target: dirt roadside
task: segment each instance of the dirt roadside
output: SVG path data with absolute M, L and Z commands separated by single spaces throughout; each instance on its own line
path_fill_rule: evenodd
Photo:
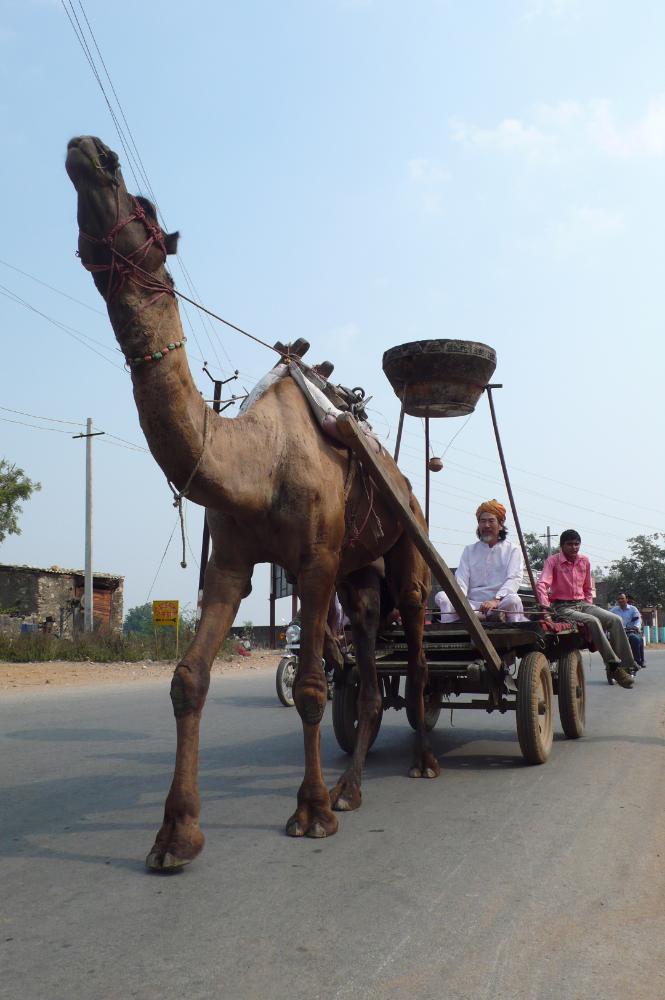
M 176 661 L 147 661 L 103 663 L 73 661 L 55 661 L 28 663 L 18 663 L 0 662 L 0 691 L 83 685 L 106 684 L 170 680 L 174 670 Z M 282 650 L 256 650 L 245 656 L 237 655 L 227 660 L 216 660 L 212 669 L 212 676 L 256 670 L 276 670 Z M 649 649 L 656 650 L 665 649 L 665 644 L 647 646 L 647 663 Z
M 110 684 L 170 680 L 174 670 L 176 661 L 162 661 L 156 662 L 148 661 L 103 663 L 72 661 L 56 661 L 25 663 L 0 662 L 0 691 L 82 685 Z M 212 669 L 212 676 L 255 670 L 276 670 L 281 654 L 280 650 L 256 650 L 245 656 L 237 655 L 228 660 L 216 660 Z

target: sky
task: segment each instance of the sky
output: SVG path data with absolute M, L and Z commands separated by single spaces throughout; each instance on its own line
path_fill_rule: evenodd
M 103 301 L 77 259 L 76 198 L 63 166 L 68 138 L 96 134 L 118 152 L 129 189 L 147 194 L 146 176 L 168 228 L 181 230 L 180 255 L 171 268 L 177 287 L 225 318 L 270 343 L 306 337 L 312 345 L 306 360 L 335 362 L 334 381 L 367 389 L 372 425 L 392 452 L 400 406 L 381 369 L 383 351 L 409 341 L 455 337 L 490 344 L 498 354 L 495 406 L 523 530 L 542 534 L 576 526 L 594 566 L 606 566 L 626 553 L 628 537 L 665 530 L 664 464 L 661 457 L 665 123 L 665 5 L 649 0 L 485 0 L 293 0 L 97 2 L 93 0 L 4 0 L 0 7 L 0 101 L 3 240 L 0 246 L 0 454 L 43 486 L 24 507 L 20 533 L 0 545 L 0 563 L 81 568 L 84 562 L 85 443 L 74 439 L 88 416 L 105 435 L 94 439 L 94 570 L 125 576 L 125 610 L 153 599 L 179 599 L 183 608 L 196 606 L 203 512 L 186 503 L 188 568 L 180 568 L 179 531 L 167 482 L 147 450 Z M 471 417 L 432 421 L 432 452 L 443 456 L 444 470 L 432 477 L 431 536 L 443 558 L 454 567 L 464 545 L 474 540 L 476 505 L 490 496 L 507 502 L 485 397 Z M 240 373 L 223 397 L 247 392 L 275 361 L 271 352 L 187 306 L 184 316 L 189 364 L 207 399 L 213 386 L 201 369 L 205 360 L 216 379 Z M 425 455 L 422 421 L 407 417 L 399 462 L 423 501 Z M 268 623 L 268 572 L 260 565 L 236 621 Z M 107 94 L 103 95 L 70 22 L 81 24 Z M 141 157 L 122 148 L 106 99 Z M 278 602 L 278 621 L 289 617 L 290 600 Z

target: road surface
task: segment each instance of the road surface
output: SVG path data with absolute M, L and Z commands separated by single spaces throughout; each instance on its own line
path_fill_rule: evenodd
M 174 729 L 166 682 L 8 693 L 0 706 L 1 797 L 0 997 L 12 1000 L 218 1000 L 352 1000 L 413 1000 L 661 1000 L 665 995 L 665 652 L 652 652 L 633 692 L 607 686 L 598 656 L 588 666 L 587 736 L 576 742 L 557 736 L 549 762 L 538 768 L 522 764 L 512 717 L 466 712 L 442 713 L 432 738 L 443 769 L 438 781 L 407 778 L 410 737 L 404 712 L 387 712 L 366 770 L 363 808 L 340 817 L 340 833 L 327 840 L 292 840 L 282 834 L 302 773 L 302 741 L 297 713 L 278 704 L 271 672 L 214 678 L 202 729 L 201 776 L 206 851 L 194 864 L 177 876 L 148 875 L 142 864 L 159 824 L 173 759 Z M 322 735 L 323 770 L 330 785 L 347 760 L 335 743 L 327 708 Z

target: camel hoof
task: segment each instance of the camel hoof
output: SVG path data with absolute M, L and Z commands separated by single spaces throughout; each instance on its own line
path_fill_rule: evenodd
M 315 822 L 310 826 L 306 832 L 306 836 L 313 838 L 324 838 L 327 836 L 327 832 L 321 823 Z
M 152 850 L 147 857 L 145 863 L 149 871 L 158 872 L 165 874 L 171 874 L 181 871 L 184 866 L 191 863 L 194 858 L 178 858 L 169 852 L 164 853 L 160 850 Z
M 332 808 L 337 811 L 353 811 L 354 807 L 352 803 L 347 799 L 340 795 L 333 804 Z
M 409 771 L 409 777 L 414 778 L 421 778 L 432 779 L 438 777 L 440 773 L 440 767 L 434 759 L 421 765 L 413 765 Z
M 288 836 L 295 837 L 303 837 L 305 832 L 295 815 L 289 819 L 286 825 L 285 831 Z

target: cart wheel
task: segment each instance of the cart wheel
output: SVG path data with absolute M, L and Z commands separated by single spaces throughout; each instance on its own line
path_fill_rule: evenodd
M 359 680 L 354 683 L 336 684 L 333 691 L 332 706 L 332 716 L 333 728 L 338 744 L 343 751 L 350 754 L 354 751 L 356 741 L 358 722 L 358 710 Z M 370 740 L 368 750 L 373 745 L 380 729 L 383 711 L 381 707 L 374 730 Z
M 553 690 L 549 662 L 541 652 L 529 652 L 521 661 L 518 677 L 518 689 L 516 703 L 517 729 L 518 739 L 523 756 L 528 764 L 542 764 L 549 758 L 553 740 L 553 727 L 552 714 Z
M 569 738 L 576 739 L 583 735 L 585 726 L 585 679 L 582 658 L 579 650 L 573 650 L 559 659 L 558 674 L 559 681 L 558 690 L 559 713 L 564 734 Z
M 281 659 L 277 669 L 276 678 L 276 692 L 281 703 L 286 707 L 294 707 L 293 689 L 293 685 L 296 673 L 297 663 L 297 658 L 291 655 L 287 655 Z
M 425 725 L 426 732 L 429 732 L 434 729 L 439 717 L 441 709 L 441 699 L 438 692 L 429 690 L 426 686 L 424 693 Z M 411 704 L 410 694 L 412 686 L 412 682 L 407 676 L 405 687 L 406 714 L 409 723 L 414 731 L 417 729 L 417 718 L 414 710 Z

